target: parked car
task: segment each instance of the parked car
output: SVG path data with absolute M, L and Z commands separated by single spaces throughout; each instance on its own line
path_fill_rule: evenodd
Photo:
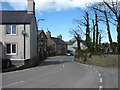
M 67 52 L 66 55 L 69 56 L 73 56 L 74 54 L 74 52 Z

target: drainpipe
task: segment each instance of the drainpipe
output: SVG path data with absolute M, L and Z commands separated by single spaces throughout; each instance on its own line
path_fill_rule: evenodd
M 23 29 L 22 33 L 24 37 L 24 60 L 26 57 L 26 48 L 25 41 L 26 43 L 25 38 L 26 32 L 25 23 L 24 26 L 24 31 Z

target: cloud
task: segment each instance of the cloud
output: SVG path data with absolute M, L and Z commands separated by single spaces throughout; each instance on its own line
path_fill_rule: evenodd
M 52 9 L 57 11 L 66 10 L 73 8 L 82 8 L 86 7 L 86 4 L 94 3 L 95 2 L 99 2 L 103 0 L 44 0 L 38 1 L 40 0 L 35 0 L 36 4 L 36 8 L 42 11 L 47 10 L 48 10 Z
M 16 10 L 23 10 L 27 8 L 27 0 L 1 0 L 2 2 L 6 2 L 10 4 L 11 8 L 12 7 Z M 3 5 L 3 7 L 4 7 L 4 6 Z
M 101 2 L 104 0 L 34 0 L 36 4 L 36 9 L 40 11 L 55 10 L 56 11 L 67 10 L 73 8 L 85 8 L 86 6 L 87 5 L 91 3 L 97 2 Z M 13 7 L 15 8 L 13 9 L 26 9 L 27 7 L 27 0 L 2 0 L 2 2 L 9 2 L 9 4 Z

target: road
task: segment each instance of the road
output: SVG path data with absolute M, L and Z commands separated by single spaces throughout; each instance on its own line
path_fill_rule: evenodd
M 54 57 L 51 57 L 46 60 L 42 65 L 36 67 L 23 70 L 10 72 L 2 74 L 2 84 L 3 88 L 118 88 L 118 76 L 116 67 L 111 69 L 109 68 L 98 67 L 81 64 L 79 64 L 73 61 L 72 62 L 73 58 L 72 56 L 58 56 Z

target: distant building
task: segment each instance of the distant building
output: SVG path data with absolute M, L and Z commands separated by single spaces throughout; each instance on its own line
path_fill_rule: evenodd
M 73 48 L 73 44 L 76 42 L 74 41 L 69 40 L 71 41 L 66 41 L 67 47 L 67 51 L 71 51 L 76 52 L 74 51 L 77 49 Z
M 64 55 L 66 52 L 67 48 L 66 44 L 62 39 L 62 35 L 60 35 L 57 37 L 51 37 L 51 32 L 49 31 L 45 33 L 47 34 L 46 35 L 48 39 L 47 39 L 48 53 L 50 55 Z
M 47 37 L 43 30 L 38 30 L 38 51 L 40 58 L 41 59 L 45 59 L 47 56 Z
M 34 0 L 28 0 L 28 10 L 26 11 L 0 11 L 1 14 L 2 12 L 2 18 L 0 18 L 0 21 L 3 21 L 0 24 L 0 41 L 3 45 L 3 53 L 2 51 L 3 56 L 2 58 L 4 63 L 4 60 L 8 59 L 12 61 L 12 63 L 18 66 L 25 65 L 29 66 L 28 67 L 36 62 L 37 59 L 38 61 L 37 44 L 37 27 L 35 13 L 35 5 Z
M 88 48 L 85 41 L 81 40 L 80 43 L 81 50 L 84 50 Z M 77 40 L 75 43 L 74 41 L 73 48 L 76 49 L 78 48 L 77 44 Z

